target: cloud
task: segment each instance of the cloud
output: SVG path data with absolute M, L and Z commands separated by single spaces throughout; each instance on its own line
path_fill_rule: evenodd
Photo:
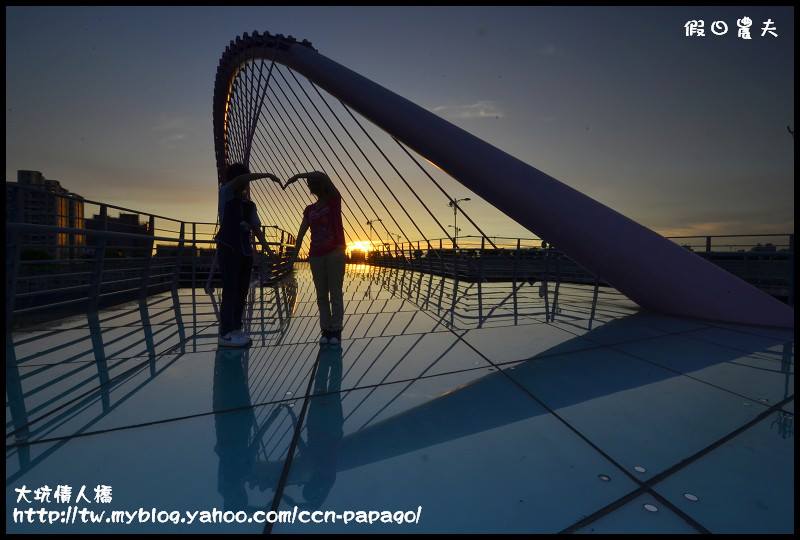
M 185 117 L 175 117 L 161 116 L 152 128 L 152 131 L 158 134 L 157 141 L 158 144 L 169 149 L 175 149 L 177 143 L 186 138 L 186 133 L 188 125 L 188 119 Z
M 503 118 L 504 114 L 494 101 L 489 101 L 483 100 L 470 105 L 438 106 L 433 108 L 433 112 L 437 113 L 447 118 L 456 119 L 493 118 Z
M 161 116 L 152 129 L 156 132 L 169 132 L 177 130 L 183 130 L 187 125 L 187 117 L 173 117 Z
M 181 133 L 174 133 L 162 138 L 160 142 L 164 143 L 175 142 L 176 142 L 185 138 L 185 134 Z
M 675 236 L 708 236 L 732 234 L 745 234 L 749 235 L 770 234 L 782 234 L 794 231 L 794 221 L 779 222 L 731 220 L 723 221 L 691 222 L 682 227 L 655 227 L 655 231 L 664 236 L 670 237 Z

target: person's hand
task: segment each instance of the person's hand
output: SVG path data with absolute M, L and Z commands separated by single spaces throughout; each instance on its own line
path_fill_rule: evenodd
M 301 178 L 314 179 L 328 179 L 328 177 L 325 173 L 318 171 L 313 171 L 309 172 L 300 173 L 296 174 L 287 180 L 285 184 L 282 185 L 283 189 L 287 187 L 292 183 Z
M 300 173 L 291 177 L 284 182 L 282 183 L 278 182 L 284 190 L 290 185 L 297 180 L 302 177 L 304 173 Z
M 277 185 L 282 185 L 282 180 L 275 175 L 271 173 L 263 173 L 263 178 L 267 178 L 277 183 L 279 184 Z

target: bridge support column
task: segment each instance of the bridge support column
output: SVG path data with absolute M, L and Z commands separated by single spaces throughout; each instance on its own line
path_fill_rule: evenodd
M 302 44 L 292 44 L 287 47 L 265 48 L 265 53 L 299 72 L 430 161 L 510 217 L 542 238 L 557 245 L 569 257 L 646 309 L 668 314 L 735 323 L 787 327 L 793 327 L 793 309 L 739 278 L 597 201 L 493 146 Z

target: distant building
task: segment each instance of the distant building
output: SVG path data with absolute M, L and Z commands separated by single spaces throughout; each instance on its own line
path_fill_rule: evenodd
M 95 213 L 92 218 L 86 220 L 86 229 L 93 230 L 105 230 L 115 232 L 154 236 L 154 231 L 149 230 L 149 224 L 145 222 L 140 222 L 139 214 L 133 213 L 120 213 L 118 217 L 104 216 Z M 107 243 L 106 257 L 120 258 L 127 257 L 146 257 L 151 247 L 152 240 L 145 238 L 114 238 Z M 100 237 L 90 234 L 86 245 L 92 248 L 92 253 L 100 241 Z
M 752 247 L 749 251 L 753 252 L 774 253 L 778 251 L 776 246 L 771 243 L 767 243 L 764 245 L 758 242 L 757 246 Z
M 70 192 L 61 186 L 59 181 L 45 178 L 41 172 L 29 170 L 18 170 L 18 182 L 6 182 L 6 222 L 15 222 L 46 225 L 70 228 L 84 228 L 84 199 L 79 195 Z M 74 233 L 37 232 L 33 233 L 22 233 L 22 258 L 41 258 L 60 259 L 76 257 L 82 254 L 86 239 L 84 235 Z

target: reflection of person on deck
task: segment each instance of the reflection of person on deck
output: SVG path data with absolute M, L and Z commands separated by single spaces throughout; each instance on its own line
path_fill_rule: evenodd
M 314 397 L 310 399 L 305 421 L 306 441 L 300 436 L 297 441 L 297 454 L 294 458 L 287 482 L 287 486 L 302 486 L 303 500 L 297 501 L 284 490 L 283 497 L 290 505 L 308 509 L 317 509 L 321 507 L 336 480 L 337 457 L 342 440 L 344 419 L 342 412 L 342 399 L 339 393 L 342 377 L 342 352 L 340 348 L 326 349 L 320 349 L 317 358 L 317 372 L 314 378 Z M 288 410 L 296 427 L 298 419 Z M 255 463 L 256 471 L 267 464 Z M 262 490 L 271 486 L 259 484 Z
M 249 353 L 247 349 L 220 348 L 217 352 L 214 369 L 213 406 L 215 412 L 216 442 L 215 450 L 219 458 L 218 489 L 224 500 L 224 510 L 249 510 L 246 483 L 262 490 L 275 488 L 284 465 L 283 459 L 272 462 L 256 459 L 263 435 L 278 417 L 281 410 L 285 408 L 292 420 L 293 428 L 297 427 L 297 418 L 287 403 L 276 407 L 260 427 L 251 406 L 248 377 Z M 302 495 L 305 501 L 296 503 L 287 494 L 283 496 L 292 504 L 312 508 L 320 508 L 336 479 L 337 453 L 343 434 L 343 417 L 340 390 L 342 367 L 341 349 L 337 348 L 319 350 L 318 366 L 314 381 L 314 398 L 310 400 L 305 421 L 307 442 L 298 438 L 298 453 L 293 462 L 288 484 L 303 485 Z
M 250 399 L 248 377 L 249 352 L 244 349 L 220 348 L 217 352 L 214 365 L 213 408 L 215 412 L 216 443 L 215 451 L 219 457 L 218 482 L 218 490 L 223 497 L 225 510 L 247 510 L 248 501 L 244 481 L 252 479 L 252 473 L 261 437 L 268 426 L 272 424 L 277 417 L 282 407 L 276 407 L 265 421 L 262 427 L 258 427 Z M 261 467 L 262 478 L 260 482 L 275 485 L 267 476 L 274 477 L 275 481 L 280 473 L 280 463 L 276 463 L 270 472 Z M 240 409 L 235 411 L 223 412 L 231 409 Z
M 302 494 L 304 502 L 294 501 L 289 495 L 283 494 L 290 504 L 312 509 L 320 508 L 335 482 L 337 466 L 337 454 L 343 435 L 343 415 L 340 391 L 342 368 L 341 349 L 320 349 L 317 372 L 315 376 L 313 393 L 316 397 L 310 399 L 305 423 L 307 434 L 307 441 L 298 438 L 298 454 L 293 463 L 289 480 L 289 484 L 303 485 Z

